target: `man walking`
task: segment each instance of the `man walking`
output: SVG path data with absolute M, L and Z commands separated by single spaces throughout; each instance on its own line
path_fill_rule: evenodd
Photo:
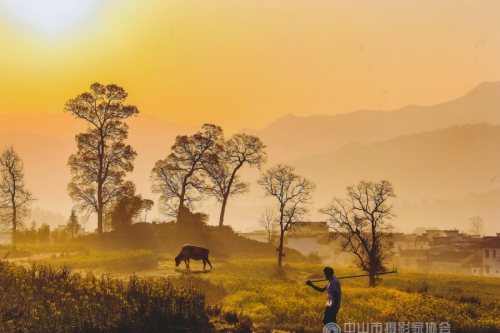
M 323 324 L 325 325 L 332 322 L 337 323 L 336 317 L 340 307 L 341 301 L 341 290 L 340 283 L 338 279 L 334 277 L 334 270 L 330 267 L 325 267 L 323 270 L 326 280 L 328 280 L 328 284 L 324 287 L 315 286 L 309 279 L 306 284 L 319 292 L 327 291 L 327 296 L 325 312 L 323 318 Z

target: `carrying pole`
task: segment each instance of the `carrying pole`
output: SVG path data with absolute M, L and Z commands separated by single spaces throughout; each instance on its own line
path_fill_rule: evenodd
M 378 273 L 366 274 L 349 276 L 339 277 L 336 279 L 344 279 L 362 277 L 371 276 L 388 274 L 392 274 L 397 273 L 397 268 L 396 270 L 384 272 Z M 311 280 L 311 282 L 316 282 L 327 281 L 327 279 L 322 279 L 318 280 Z

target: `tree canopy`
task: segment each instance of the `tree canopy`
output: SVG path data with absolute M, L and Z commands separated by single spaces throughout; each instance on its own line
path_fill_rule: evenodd
M 206 181 L 206 170 L 209 166 L 218 164 L 218 160 L 223 147 L 223 130 L 218 126 L 210 124 L 206 124 L 202 126 L 202 130 L 190 136 L 184 135 L 177 136 L 174 144 L 171 148 L 171 152 L 166 158 L 156 162 L 150 177 L 152 184 L 152 192 L 160 194 L 160 198 L 161 210 L 168 215 L 178 218 L 182 207 L 192 209 L 196 204 L 202 200 L 204 194 L 209 186 Z
M 219 220 L 219 226 L 223 226 L 226 206 L 229 198 L 241 194 L 248 192 L 250 184 L 245 182 L 241 181 L 237 173 L 245 164 L 251 167 L 256 167 L 260 170 L 261 166 L 267 161 L 267 156 L 264 150 L 266 146 L 261 141 L 258 137 L 243 133 L 239 133 L 232 136 L 229 140 L 225 142 L 222 150 L 218 159 L 218 163 L 207 165 L 206 170 L 212 182 L 212 186 L 209 189 L 210 193 L 221 203 L 221 210 Z

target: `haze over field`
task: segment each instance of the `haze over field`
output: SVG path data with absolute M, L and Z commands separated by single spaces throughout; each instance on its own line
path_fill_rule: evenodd
M 75 135 L 85 130 L 85 124 L 62 112 L 65 103 L 96 83 L 121 85 L 129 94 L 127 101 L 140 109 L 139 117 L 129 119 L 129 142 L 138 153 L 134 172 L 127 177 L 136 183 L 138 193 L 157 202 L 158 198 L 150 192 L 149 176 L 155 162 L 168 154 L 177 134 L 192 134 L 207 122 L 223 127 L 226 138 L 238 132 L 256 135 L 267 145 L 269 161 L 265 168 L 284 162 L 293 165 L 299 174 L 317 183 L 310 219 L 321 220 L 317 209 L 326 205 L 333 196 L 345 197 L 345 187 L 366 180 L 389 180 L 395 186 L 397 219 L 394 223 L 399 230 L 410 231 L 419 226 L 466 229 L 471 216 L 482 216 L 487 235 L 499 231 L 500 207 L 500 90 L 500 3 L 493 1 L 434 2 L 421 0 L 413 2 L 389 0 L 380 2 L 338 1 L 291 2 L 287 1 L 148 1 L 140 4 L 130 0 L 117 2 L 52 0 L 43 6 L 21 0 L 0 0 L 0 43 L 5 46 L 0 54 L 0 149 L 13 145 L 24 162 L 27 185 L 37 199 L 32 219 L 59 225 L 66 221 L 73 205 L 65 190 L 70 178 L 67 157 L 76 152 Z M 229 201 L 225 222 L 238 230 L 256 230 L 259 215 L 274 202 L 265 198 L 257 183 L 257 170 L 243 170 L 242 179 L 252 182 L 250 193 Z M 211 200 L 198 209 L 211 214 L 211 224 L 217 224 L 218 208 Z M 150 217 L 160 218 L 156 204 Z M 95 228 L 90 221 L 87 230 Z

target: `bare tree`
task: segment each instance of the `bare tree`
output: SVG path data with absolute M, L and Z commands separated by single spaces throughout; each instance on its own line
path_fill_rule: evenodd
M 210 164 L 218 164 L 218 158 L 223 148 L 223 132 L 220 127 L 210 124 L 206 124 L 202 126 L 202 130 L 191 136 L 177 136 L 175 143 L 171 148 L 171 153 L 164 159 L 156 162 L 150 177 L 152 184 L 152 192 L 160 194 L 160 200 L 161 208 L 163 212 L 178 219 L 182 207 L 192 208 L 198 202 L 202 200 L 202 195 L 208 188 L 205 178 L 206 178 L 206 170 Z
M 24 226 L 24 218 L 29 217 L 32 202 L 36 200 L 31 193 L 26 187 L 24 176 L 24 166 L 21 159 L 14 150 L 12 146 L 4 150 L 0 156 L 0 221 L 4 227 L 11 229 L 13 233 L 13 242 L 15 245 L 16 234 L 20 228 Z
M 133 171 L 133 162 L 137 154 L 130 145 L 124 143 L 128 136 L 128 126 L 123 120 L 139 113 L 138 109 L 131 105 L 122 105 L 128 96 L 123 88 L 113 84 L 105 86 L 96 82 L 90 86 L 90 92 L 86 92 L 67 102 L 63 111 L 73 114 L 77 118 L 85 120 L 89 126 L 85 133 L 81 133 L 75 136 L 78 149 L 77 153 L 70 156 L 68 163 L 73 178 L 68 185 L 68 193 L 80 211 L 85 211 L 89 214 L 97 212 L 98 233 L 103 234 L 103 216 L 107 206 L 113 204 L 118 196 L 123 185 L 125 173 Z
M 296 225 L 300 223 L 308 211 L 306 205 L 310 202 L 311 194 L 315 189 L 315 185 L 310 181 L 294 173 L 294 168 L 288 165 L 278 164 L 278 165 L 262 173 L 258 182 L 265 190 L 267 196 L 275 197 L 279 202 L 279 228 L 280 234 L 278 252 L 278 267 L 282 267 L 282 263 L 284 238 L 285 233 Z
M 259 220 L 259 225 L 263 227 L 266 231 L 267 235 L 267 239 L 268 243 L 273 244 L 275 243 L 276 238 L 277 234 L 277 230 L 279 226 L 279 220 L 277 216 L 277 214 L 275 210 L 270 208 L 267 208 L 262 214 Z
M 484 222 L 481 216 L 475 216 L 471 218 L 470 217 L 469 226 L 469 231 L 475 235 L 479 235 L 483 232 L 484 228 Z
M 260 170 L 261 166 L 266 162 L 267 158 L 265 151 L 265 146 L 258 137 L 243 133 L 233 135 L 231 139 L 225 142 L 223 151 L 219 157 L 219 163 L 208 165 L 206 170 L 212 181 L 213 185 L 209 190 L 216 200 L 221 203 L 221 209 L 219 221 L 219 226 L 223 226 L 226 207 L 229 197 L 248 192 L 250 184 L 245 182 L 240 181 L 237 172 L 246 164 L 252 167 L 256 167 Z
M 388 200 L 395 197 L 392 185 L 387 181 L 383 180 L 379 183 L 362 181 L 356 186 L 347 186 L 347 199 L 341 199 L 334 197 L 332 202 L 325 208 L 319 210 L 329 217 L 329 226 L 333 231 L 333 238 L 341 237 L 341 251 L 350 252 L 357 257 L 357 266 L 363 271 L 369 274 L 379 273 L 386 270 L 385 265 L 392 255 L 392 225 L 388 222 L 395 216 L 392 212 L 393 206 L 388 204 Z M 377 280 L 376 276 L 370 275 L 369 286 L 375 286 Z

